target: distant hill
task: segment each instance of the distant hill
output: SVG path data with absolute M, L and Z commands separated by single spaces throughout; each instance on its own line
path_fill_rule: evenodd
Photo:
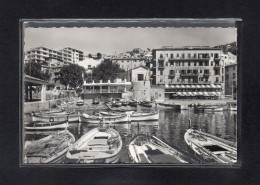
M 221 48 L 222 50 L 222 51 L 226 52 L 230 52 L 235 55 L 237 55 L 237 43 L 235 42 L 233 42 L 228 44 L 216 46 L 213 48 Z

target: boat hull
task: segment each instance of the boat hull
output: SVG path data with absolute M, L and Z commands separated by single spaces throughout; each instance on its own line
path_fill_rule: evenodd
M 197 154 L 201 156 L 206 160 L 210 160 L 217 163 L 236 163 L 237 161 L 237 151 L 236 147 L 233 142 L 225 140 L 209 134 L 199 131 L 197 131 L 193 129 L 188 129 L 184 136 L 184 139 L 188 146 Z
M 32 121 L 36 121 L 51 122 L 65 121 L 68 120 L 68 122 L 77 122 L 78 120 L 78 115 L 74 114 L 75 115 L 68 115 L 60 116 L 62 115 L 58 116 L 57 115 L 41 116 L 32 116 Z
M 113 123 L 121 123 L 128 122 L 129 120 L 127 115 L 119 116 L 92 116 L 86 117 L 88 116 L 84 116 L 84 114 L 80 114 L 82 115 L 79 115 L 79 121 L 85 123 L 83 122 L 87 123 L 98 124 L 102 119 L 106 124 L 106 122 Z
M 106 129 L 97 128 L 95 128 L 90 131 L 81 137 L 70 149 L 67 153 L 65 163 L 92 163 L 96 164 L 101 163 L 115 163 L 119 161 L 121 149 L 122 149 L 122 140 L 118 132 L 112 128 Z M 113 138 L 113 136 L 117 138 L 115 141 L 118 143 L 111 147 L 109 143 L 109 139 Z
M 184 158 L 184 156 L 180 151 L 173 148 L 168 145 L 156 137 L 154 136 L 138 135 L 137 137 L 132 140 L 128 147 L 128 153 L 131 160 L 135 163 L 162 163 L 188 163 Z
M 129 121 L 154 121 L 159 119 L 159 114 L 158 112 L 156 113 L 141 114 L 139 115 L 131 114 L 129 118 Z
M 45 124 L 47 125 L 40 125 L 34 124 L 37 126 L 26 126 L 24 127 L 26 131 L 34 131 L 49 130 L 54 130 L 65 129 L 69 127 L 69 124 L 67 123 L 60 123 L 62 124 L 51 125 Z

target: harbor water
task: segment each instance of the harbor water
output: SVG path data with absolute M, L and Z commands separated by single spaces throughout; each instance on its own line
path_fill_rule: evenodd
M 111 127 L 117 130 L 121 136 L 123 141 L 123 147 L 121 152 L 120 163 L 129 163 L 130 161 L 127 150 L 127 146 L 134 137 L 138 134 L 144 134 L 153 135 L 157 137 L 172 147 L 177 148 L 191 157 L 198 163 L 204 162 L 199 159 L 195 154 L 184 141 L 184 135 L 189 127 L 189 117 L 191 121 L 191 126 L 195 126 L 202 131 L 216 136 L 225 139 L 232 141 L 236 141 L 237 129 L 236 116 L 236 112 L 229 111 L 215 112 L 199 113 L 195 113 L 193 108 L 189 108 L 186 110 L 179 110 L 163 109 L 159 110 L 159 121 L 148 121 L 136 122 L 124 123 L 112 124 Z M 69 131 L 74 135 L 77 140 L 83 135 L 89 131 L 97 126 L 96 124 L 80 123 L 70 123 Z M 25 140 L 30 140 L 39 139 L 40 136 L 34 135 L 26 135 Z M 93 111 L 86 111 L 90 114 L 96 112 L 97 110 Z M 86 112 L 83 108 L 80 112 Z

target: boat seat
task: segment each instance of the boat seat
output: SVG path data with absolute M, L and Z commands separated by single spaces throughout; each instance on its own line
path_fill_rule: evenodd
M 88 144 L 90 146 L 94 146 L 98 145 L 105 146 L 107 145 L 107 139 L 93 139 L 89 141 Z

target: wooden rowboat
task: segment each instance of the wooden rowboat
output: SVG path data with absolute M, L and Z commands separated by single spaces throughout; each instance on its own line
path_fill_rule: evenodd
M 134 113 L 130 114 L 129 120 L 132 121 L 147 121 L 158 120 L 159 118 L 159 112 L 151 113 L 142 113 L 132 112 Z
M 25 155 L 24 162 L 27 163 L 61 163 L 65 157 L 66 154 L 70 146 L 75 143 L 75 137 L 67 130 L 63 130 L 65 131 L 59 131 L 55 134 L 54 135 L 50 135 L 39 140 L 26 142 L 24 150 L 25 151 Z
M 68 122 L 64 121 L 60 121 L 58 122 L 39 123 L 34 123 L 36 122 L 28 124 L 24 127 L 26 131 L 33 131 L 50 130 L 56 130 L 65 129 L 69 127 L 69 126 Z
M 165 163 L 169 164 L 170 163 L 188 163 L 184 154 L 178 150 L 173 148 L 162 141 L 158 138 L 154 136 L 141 135 L 137 135 L 132 141 L 129 145 L 128 148 L 129 155 L 132 161 L 135 163 Z
M 213 161 L 217 163 L 227 163 L 231 164 L 237 162 L 237 150 L 236 143 L 222 139 L 207 133 L 192 129 L 188 129 L 184 136 L 185 141 L 190 147 L 193 151 L 201 156 L 206 160 L 210 160 Z
M 31 117 L 33 122 L 37 121 L 46 122 L 55 122 L 68 120 L 66 121 L 71 122 L 77 122 L 78 120 L 78 115 L 76 114 L 71 114 L 67 115 L 47 115 L 49 116 L 45 115 L 41 116 L 33 115 Z
M 115 130 L 111 128 L 94 128 L 81 137 L 69 150 L 66 155 L 66 158 L 65 163 L 115 163 L 119 160 L 122 147 L 122 140 L 118 132 Z
M 97 116 L 93 115 L 89 115 L 85 113 L 81 114 L 79 114 L 79 121 L 85 123 L 83 122 L 88 123 L 93 123 L 97 124 L 100 123 L 101 120 L 104 120 L 105 122 L 114 123 L 119 123 L 128 122 L 129 120 L 127 115 L 126 114 L 113 116 L 101 116 L 103 115 Z

